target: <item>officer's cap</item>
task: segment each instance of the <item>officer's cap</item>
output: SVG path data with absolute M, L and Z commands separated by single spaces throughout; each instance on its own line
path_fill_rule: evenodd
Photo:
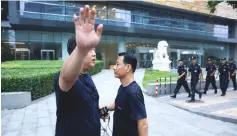
M 226 58 L 221 58 L 221 60 L 226 60 Z
M 233 61 L 233 58 L 229 58 L 229 61 Z
M 212 59 L 210 58 L 208 58 L 208 61 L 212 61 Z
M 196 60 L 197 59 L 196 56 L 192 56 L 191 58 L 192 60 Z
M 183 59 L 179 59 L 178 61 L 183 61 Z

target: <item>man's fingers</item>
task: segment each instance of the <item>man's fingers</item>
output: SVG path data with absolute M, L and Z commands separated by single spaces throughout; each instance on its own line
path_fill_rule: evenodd
M 79 13 L 80 11 L 80 17 L 79 21 L 80 25 L 83 25 L 84 23 L 84 9 L 82 8 L 81 7 Z
M 77 18 L 76 14 L 74 14 L 73 19 L 74 19 L 74 23 L 75 25 L 79 23 L 78 20 L 78 16 Z
M 87 23 L 89 22 L 89 5 L 86 5 L 85 7 L 84 18 L 84 22 Z
M 90 24 L 94 25 L 95 22 L 96 10 L 93 8 L 90 13 L 90 17 L 89 22 Z
M 103 25 L 101 23 L 99 26 L 98 24 L 97 31 L 96 32 L 98 36 L 101 36 L 103 29 Z

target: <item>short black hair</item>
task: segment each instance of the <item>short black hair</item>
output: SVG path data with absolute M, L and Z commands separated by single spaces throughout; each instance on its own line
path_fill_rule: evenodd
M 135 55 L 131 53 L 123 52 L 122 52 L 117 55 L 119 56 L 124 56 L 124 61 L 123 59 L 124 64 L 130 64 L 132 68 L 133 72 L 135 72 L 137 65 L 137 59 Z
M 76 40 L 75 35 L 74 35 L 70 37 L 67 44 L 67 49 L 69 56 L 71 54 L 76 47 Z

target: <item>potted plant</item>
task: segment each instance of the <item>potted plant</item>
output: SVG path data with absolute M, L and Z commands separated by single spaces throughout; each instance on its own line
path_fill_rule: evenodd
M 109 69 L 113 69 L 113 68 L 115 65 L 115 61 L 111 60 L 108 61 Z

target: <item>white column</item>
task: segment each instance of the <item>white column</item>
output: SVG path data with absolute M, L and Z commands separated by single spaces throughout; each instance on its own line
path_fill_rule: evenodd
M 118 53 L 122 52 L 126 52 L 126 46 L 125 42 L 119 42 L 118 45 Z

